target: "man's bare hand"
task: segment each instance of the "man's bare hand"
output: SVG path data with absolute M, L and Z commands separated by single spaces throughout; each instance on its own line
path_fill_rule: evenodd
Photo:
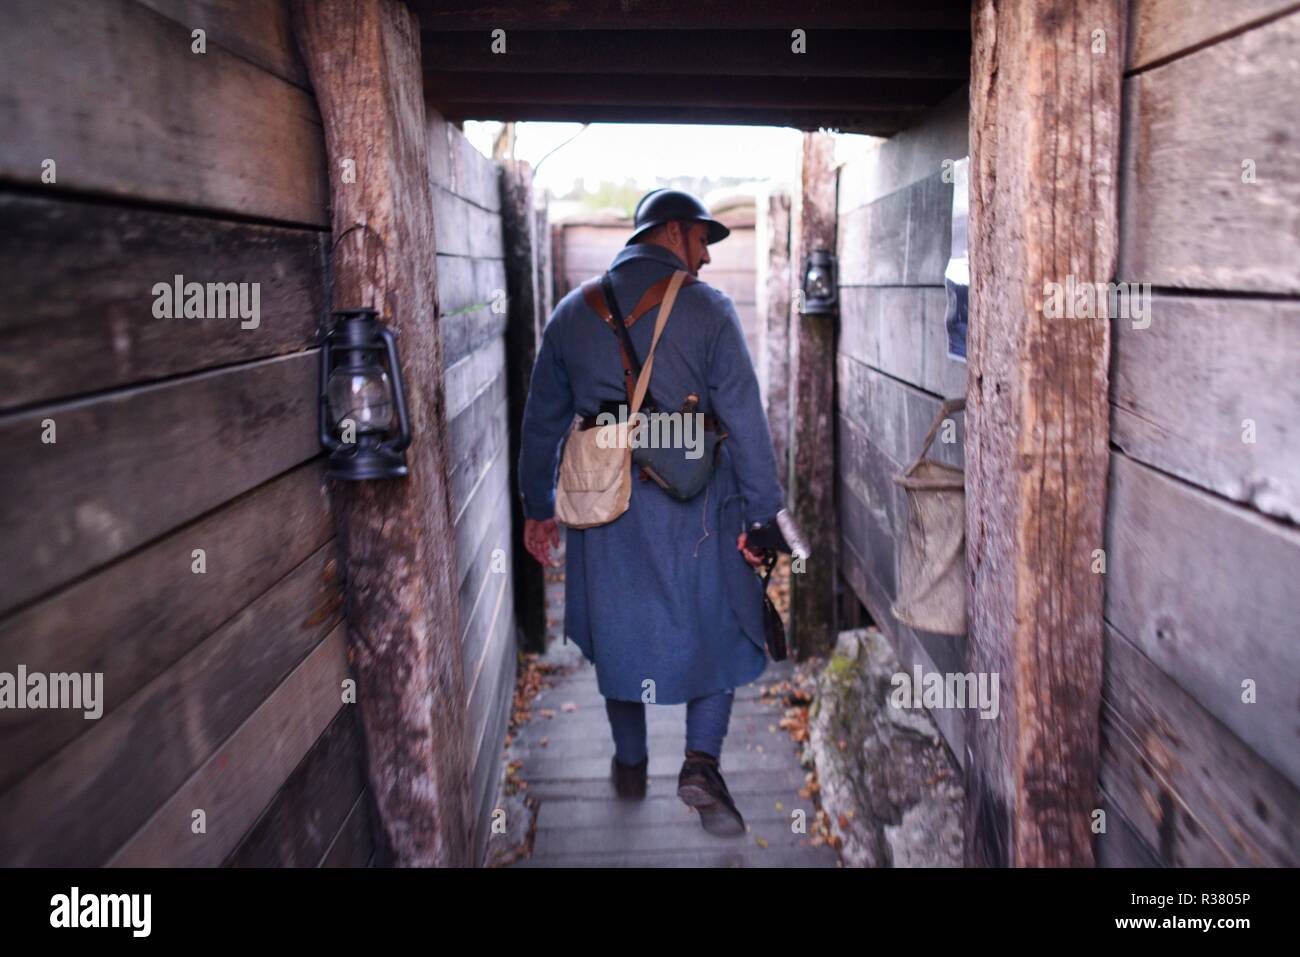
M 525 519 L 524 537 L 526 550 L 543 566 L 558 567 L 560 563 L 551 559 L 551 548 L 559 546 L 558 522 L 553 518 L 544 520 Z
M 745 559 L 752 567 L 758 568 L 764 563 L 764 554 L 760 551 L 754 551 L 746 548 L 746 544 L 747 534 L 742 532 L 738 537 L 737 546 Z

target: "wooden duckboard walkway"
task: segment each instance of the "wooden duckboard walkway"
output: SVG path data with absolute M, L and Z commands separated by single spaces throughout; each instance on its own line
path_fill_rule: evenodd
M 511 747 L 512 757 L 524 761 L 517 777 L 527 782 L 527 794 L 539 802 L 533 855 L 512 865 L 518 867 L 836 867 L 839 855 L 829 846 L 811 847 L 809 835 L 792 833 L 792 811 L 803 808 L 810 832 L 815 813 L 814 802 L 797 795 L 806 780 L 796 744 L 779 725 L 784 709 L 780 699 L 761 699 L 762 686 L 786 679 L 792 670 L 790 662 L 771 665 L 759 681 L 738 689 L 720 766 L 729 788 L 747 823 L 747 834 L 721 839 L 703 831 L 697 815 L 676 796 L 677 777 L 684 755 L 686 705 L 648 706 L 647 727 L 650 755 L 648 793 L 643 801 L 618 799 L 609 774 L 614 747 L 595 672 L 572 643 L 559 644 L 545 660 L 571 663 L 569 672 L 552 676 L 552 685 L 533 702 L 531 720 L 518 732 Z M 552 718 L 542 717 L 544 709 L 555 712 Z M 577 707 L 565 712 L 566 702 Z

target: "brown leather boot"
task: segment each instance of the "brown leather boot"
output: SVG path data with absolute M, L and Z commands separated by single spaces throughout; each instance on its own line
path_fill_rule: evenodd
M 679 775 L 678 796 L 688 805 L 699 811 L 702 825 L 707 832 L 716 836 L 734 836 L 744 833 L 745 825 L 743 817 L 735 805 L 720 771 L 717 758 L 704 752 L 688 751 Z
M 640 764 L 628 766 L 621 764 L 616 757 L 611 757 L 611 778 L 615 785 L 616 792 L 620 798 L 635 799 L 642 799 L 646 796 L 647 786 L 648 755 Z

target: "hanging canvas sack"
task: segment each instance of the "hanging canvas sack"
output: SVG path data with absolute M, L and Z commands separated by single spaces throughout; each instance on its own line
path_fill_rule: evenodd
M 961 469 L 928 459 L 926 455 L 944 420 L 953 413 L 964 410 L 965 400 L 947 400 L 942 406 L 916 459 L 904 473 L 893 480 L 906 491 L 909 511 L 899 562 L 898 597 L 890 608 L 896 619 L 910 627 L 939 634 L 961 635 L 966 633 L 967 591 L 965 553 L 964 473 Z
M 573 429 L 566 440 L 559 471 L 556 502 L 556 518 L 570 528 L 588 528 L 612 522 L 626 511 L 630 502 L 632 475 L 632 432 L 638 425 L 637 415 L 645 398 L 651 376 L 655 349 L 664 329 L 678 292 L 687 273 L 679 270 L 673 275 L 660 307 L 649 353 L 637 379 L 629 415 L 625 419 L 587 429 Z

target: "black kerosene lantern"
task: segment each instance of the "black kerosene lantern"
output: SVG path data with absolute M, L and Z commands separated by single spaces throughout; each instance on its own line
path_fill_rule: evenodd
M 806 315 L 829 315 L 834 313 L 837 305 L 838 291 L 836 258 L 831 252 L 824 250 L 813 250 L 805 260 L 802 287 L 804 302 L 802 313 Z
M 366 480 L 405 477 L 408 473 L 405 451 L 412 439 L 394 333 L 381 322 L 374 308 L 336 310 L 334 323 L 326 336 L 321 352 L 321 374 L 319 424 L 321 445 L 329 451 L 327 477 L 344 480 Z

